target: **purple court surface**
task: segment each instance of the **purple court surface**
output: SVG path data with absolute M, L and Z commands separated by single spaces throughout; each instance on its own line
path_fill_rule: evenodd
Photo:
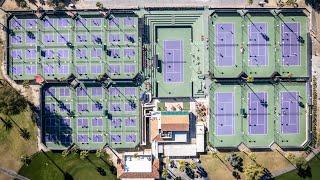
M 129 118 L 125 119 L 125 126 L 136 126 L 136 119 L 134 118 Z
M 248 43 L 249 49 L 249 65 L 252 66 L 264 66 L 268 65 L 268 44 L 269 38 L 267 35 L 267 23 L 254 23 L 249 25 L 249 30 L 248 28 L 249 34 L 249 41 L 248 39 L 249 45 Z
M 114 27 L 118 26 L 120 22 L 120 18 L 118 17 L 113 17 L 109 19 L 109 25 L 110 27 Z
M 93 142 L 100 143 L 98 142 L 103 142 L 103 136 L 100 134 L 93 134 L 93 137 L 92 135 Z
M 125 17 L 124 20 L 124 25 L 127 26 L 133 26 L 134 24 L 134 18 L 132 17 Z
M 136 140 L 136 135 L 134 134 L 129 134 L 127 135 L 126 136 L 126 142 L 135 142 Z
M 122 122 L 121 118 L 113 117 L 111 120 L 111 128 L 121 128 L 121 124 Z
M 251 92 L 249 93 L 248 94 L 248 121 L 249 119 L 248 126 L 249 134 L 267 134 L 268 111 L 267 110 L 267 97 L 268 97 L 267 93 L 263 92 L 257 92 L 255 93 Z
M 136 88 L 134 87 L 125 87 L 124 90 L 124 94 L 127 96 L 135 96 L 136 94 Z
M 291 66 L 296 66 L 300 65 L 300 37 L 300 24 L 298 23 L 291 23 L 287 22 L 289 23 L 282 23 L 281 28 L 281 36 L 282 44 L 281 42 L 282 48 L 282 65 Z
M 88 135 L 84 134 L 78 134 L 77 138 L 78 140 L 78 142 L 83 143 L 88 143 L 89 138 Z
M 118 88 L 114 87 L 110 87 L 109 90 L 109 95 L 112 96 L 119 96 L 120 94 L 120 92 Z
M 131 73 L 135 73 L 135 64 L 125 64 L 124 67 L 124 73 L 129 73 L 127 74 Z
M 164 40 L 164 46 L 163 44 L 164 50 L 164 58 L 163 62 L 164 66 L 164 82 L 169 83 L 179 83 L 183 82 L 184 70 L 183 65 L 184 67 L 183 50 L 183 44 L 182 40 Z
M 234 120 L 235 122 L 234 116 L 235 112 L 234 108 L 235 104 L 234 103 L 234 93 L 230 92 L 218 92 L 214 94 L 216 99 L 215 101 L 215 105 L 216 109 L 215 108 L 216 122 L 216 135 L 233 135 L 234 133 Z
M 109 137 L 111 137 L 111 142 L 118 143 L 120 143 L 122 138 L 120 134 L 113 134 Z
M 103 126 L 103 122 L 102 118 L 93 118 L 92 121 L 92 126 Z
M 216 66 L 225 67 L 231 67 L 235 65 L 235 53 L 236 49 L 235 42 L 235 35 L 234 24 L 230 23 L 218 23 L 215 30 L 216 36 L 215 40 L 216 46 L 216 63 L 215 61 Z
M 297 92 L 280 92 L 281 104 L 281 125 L 281 133 L 286 134 L 300 133 L 299 132 L 299 113 L 300 109 L 299 104 L 299 93 Z

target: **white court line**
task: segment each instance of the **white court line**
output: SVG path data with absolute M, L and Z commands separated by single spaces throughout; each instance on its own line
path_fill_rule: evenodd
M 298 65 L 288 65 L 291 66 L 301 66 L 301 59 L 300 54 L 301 56 L 301 49 L 300 44 L 301 43 L 297 42 L 296 46 L 292 46 L 291 43 L 291 36 L 300 36 L 301 32 L 301 27 L 299 22 L 292 23 L 292 22 L 281 23 L 281 38 L 283 38 L 285 33 L 289 34 L 289 52 L 290 52 L 289 56 L 292 57 L 293 48 L 295 47 L 299 50 L 296 51 L 298 57 L 299 63 Z M 294 29 L 292 28 L 288 25 L 286 24 L 294 24 L 296 25 Z M 284 55 L 284 46 L 282 43 L 282 56 Z M 283 66 L 285 65 L 283 59 L 286 57 L 282 57 L 282 64 Z M 290 30 L 286 31 L 284 29 L 285 27 L 292 30 L 291 32 Z M 294 39 L 296 39 L 295 37 Z
M 290 115 L 291 111 L 290 113 L 290 107 L 288 106 L 287 105 L 288 109 L 288 113 L 290 114 L 284 114 L 281 108 L 281 117 L 280 121 L 281 131 L 282 134 L 299 134 L 300 132 L 300 110 L 298 102 L 297 104 L 297 108 L 298 108 L 297 112 L 298 113 L 293 115 L 297 116 L 297 123 L 295 124 L 290 124 L 290 119 L 291 119 Z M 283 119 L 286 115 L 287 117 L 288 115 L 289 119 L 288 125 L 295 125 L 295 127 L 297 130 L 297 132 L 293 133 L 284 133 L 284 127 L 286 126 L 282 125 L 281 127 L 281 123 L 283 122 L 282 117 Z M 282 104 L 285 103 L 289 103 L 290 105 L 291 101 L 285 100 L 284 101 L 283 95 L 284 97 L 284 93 L 288 93 L 293 94 L 291 93 L 296 93 L 296 95 L 295 99 L 298 100 L 299 98 L 299 92 L 297 91 L 292 91 L 288 92 L 278 92 L 280 93 L 281 101 L 281 107 L 282 109 Z

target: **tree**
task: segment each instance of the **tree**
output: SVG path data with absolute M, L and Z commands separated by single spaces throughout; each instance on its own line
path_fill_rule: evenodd
M 229 156 L 227 159 L 227 160 L 233 168 L 240 171 L 241 172 L 243 172 L 243 159 L 239 156 L 236 154 L 234 153 L 230 155 Z
M 24 138 L 25 140 L 29 140 L 31 136 L 30 132 L 26 129 L 28 128 L 21 128 L 20 131 L 20 136 Z
M 87 150 L 84 150 L 80 152 L 80 159 L 84 160 L 85 159 L 88 157 L 89 153 Z
M 68 156 L 69 152 L 69 150 L 67 149 L 63 151 L 62 152 L 62 157 L 64 157 Z
M 99 158 L 103 157 L 104 155 L 104 151 L 102 149 L 98 149 L 96 152 L 96 157 Z
M 246 177 L 246 179 L 251 180 L 260 180 L 261 178 L 264 174 L 264 168 L 259 165 L 255 163 L 250 163 L 249 165 L 245 167 L 244 172 L 244 173 Z
M 308 166 L 307 161 L 306 162 L 305 158 L 301 157 L 296 157 L 298 158 L 295 158 L 294 162 L 298 170 L 303 170 L 303 171 L 307 170 Z
M 27 155 L 22 155 L 20 158 L 21 162 L 28 166 L 31 162 L 31 157 Z
M 15 0 L 15 1 L 17 5 L 18 6 L 24 8 L 28 7 L 27 6 L 27 2 L 24 0 Z
M 161 176 L 163 177 L 161 178 L 167 179 L 169 176 L 168 170 L 166 169 L 165 168 L 162 172 Z
M 287 155 L 286 153 L 286 157 L 289 161 L 293 162 L 296 158 L 296 157 L 293 153 L 289 152 Z
M 196 169 L 197 168 L 197 164 L 195 162 L 191 162 L 189 166 L 191 169 Z
M 249 158 L 253 161 L 257 160 L 255 159 L 257 158 L 255 153 L 252 152 L 248 154 Z
M 179 170 L 182 172 L 184 172 L 186 168 L 186 162 L 184 160 L 180 160 L 178 161 L 179 165 Z
M 11 121 L 9 120 L 4 120 L 1 116 L 0 119 L 3 123 L 3 125 L 6 130 L 7 131 L 11 130 L 13 126 Z
M 102 3 L 100 2 L 98 2 L 97 1 L 96 6 L 98 9 L 103 9 L 104 8 Z
M 0 113 L 6 114 L 9 115 L 19 114 L 21 112 L 27 107 L 27 102 L 23 96 L 19 94 L 20 93 L 13 88 L 9 86 L 5 86 L 0 88 Z

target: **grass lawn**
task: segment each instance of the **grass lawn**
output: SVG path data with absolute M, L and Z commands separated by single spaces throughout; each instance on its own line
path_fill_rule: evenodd
M 311 177 L 307 177 L 303 179 L 307 179 L 318 180 L 320 179 L 320 154 L 318 154 L 316 158 L 315 156 L 309 163 L 310 168 L 311 166 Z M 295 170 L 284 174 L 277 177 L 276 180 L 300 180 L 304 178 L 298 176 L 297 172 L 299 171 Z
M 112 174 L 111 170 L 111 166 L 108 162 L 108 158 L 107 156 L 100 159 L 95 156 L 95 154 L 89 154 L 88 159 L 82 161 L 79 157 L 79 154 L 73 153 L 70 154 L 66 157 L 62 157 L 61 153 L 57 153 L 49 152 L 45 153 L 39 152 L 32 157 L 31 165 L 27 166 L 25 165 L 20 169 L 19 174 L 20 174 L 33 180 L 40 180 L 44 179 L 49 180 L 64 180 L 65 178 L 64 173 L 68 175 L 65 179 L 70 179 L 85 180 L 90 179 L 94 180 L 105 179 L 116 179 L 116 175 Z M 106 174 L 103 175 L 99 174 L 96 168 L 102 168 Z
M 26 128 L 30 134 L 30 139 L 26 140 L 21 137 L 19 131 L 18 127 L 13 124 L 13 128 L 11 130 L 7 131 L 4 127 L 2 122 L 0 122 L 0 152 L 1 156 L 0 157 L 0 161 L 1 167 L 7 168 L 16 171 L 18 171 L 22 165 L 20 159 L 21 155 L 25 155 L 26 154 L 30 155 L 34 154 L 37 150 L 36 126 L 36 125 L 31 119 L 31 110 L 27 110 L 19 114 L 11 117 L 21 128 Z M 0 180 L 7 179 L 12 179 L 0 173 Z M 1 117 L 6 118 L 5 115 L 0 114 Z
M 232 175 L 232 171 L 228 170 L 229 169 L 225 166 L 229 164 L 226 159 L 231 153 L 221 152 L 220 151 L 217 155 L 220 157 L 220 161 L 218 158 L 214 158 L 210 155 L 202 155 L 200 158 L 202 162 L 203 167 L 207 170 L 208 173 L 210 178 L 215 179 L 235 179 Z M 285 168 L 291 166 L 291 164 L 283 157 L 278 153 L 276 152 L 255 152 L 257 159 L 256 157 L 256 162 L 259 164 L 263 167 L 268 169 L 271 173 L 279 170 L 280 169 Z M 250 163 L 251 163 L 251 159 L 248 156 L 241 152 L 236 152 L 243 160 L 243 168 Z M 242 179 L 245 179 L 244 175 L 242 172 L 240 175 Z M 231 169 L 232 170 L 232 166 L 229 166 Z

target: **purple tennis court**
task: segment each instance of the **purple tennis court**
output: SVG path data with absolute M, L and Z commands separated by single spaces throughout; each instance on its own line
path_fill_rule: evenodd
M 300 133 L 299 132 L 299 114 L 300 110 L 299 103 L 299 93 L 297 92 L 280 92 L 281 102 L 281 133 L 286 134 Z
M 121 118 L 117 117 L 113 117 L 110 122 L 111 124 L 111 128 L 121 128 L 122 121 Z
M 218 23 L 215 30 L 216 36 L 215 40 L 216 46 L 216 60 L 215 64 L 218 66 L 225 67 L 230 67 L 235 65 L 235 52 L 236 48 L 235 43 L 235 37 L 234 24 L 232 23 Z
M 215 111 L 216 121 L 216 135 L 233 135 L 234 133 L 234 116 L 235 112 L 234 107 L 234 93 L 230 92 L 226 93 L 218 92 L 220 93 L 215 93 L 215 99 L 216 97 L 215 103 L 215 107 L 216 107 Z
M 127 135 L 126 136 L 126 142 L 130 142 L 128 143 L 132 142 L 136 142 L 136 135 L 134 134 L 129 134 Z
M 249 38 L 248 42 L 249 50 L 249 65 L 252 66 L 264 66 L 268 65 L 268 44 L 269 38 L 267 35 L 267 23 L 254 23 L 249 25 Z
M 84 144 L 84 143 L 88 143 L 89 142 L 89 138 L 87 134 L 78 134 L 77 138 L 78 142 Z
M 111 137 L 111 142 L 116 143 L 121 143 L 121 140 L 122 138 L 120 134 L 113 134 L 109 137 Z
M 125 126 L 136 126 L 136 119 L 134 118 L 126 118 L 125 121 Z
M 184 67 L 183 50 L 183 44 L 182 40 L 164 40 L 163 44 L 164 50 L 163 55 L 164 53 L 164 62 L 163 60 L 164 68 L 164 82 L 169 83 L 179 83 L 183 82 L 184 70 L 183 65 Z
M 300 64 L 300 23 L 282 23 L 281 27 L 282 49 L 282 65 L 293 66 L 301 65 Z
M 92 121 L 92 126 L 98 127 L 102 127 L 103 126 L 103 122 L 102 118 L 93 118 Z
M 255 93 L 251 92 L 252 93 L 248 93 L 248 116 L 249 122 L 248 124 L 249 134 L 267 134 L 267 125 L 268 119 L 267 102 L 268 94 L 264 92 L 259 92 Z

